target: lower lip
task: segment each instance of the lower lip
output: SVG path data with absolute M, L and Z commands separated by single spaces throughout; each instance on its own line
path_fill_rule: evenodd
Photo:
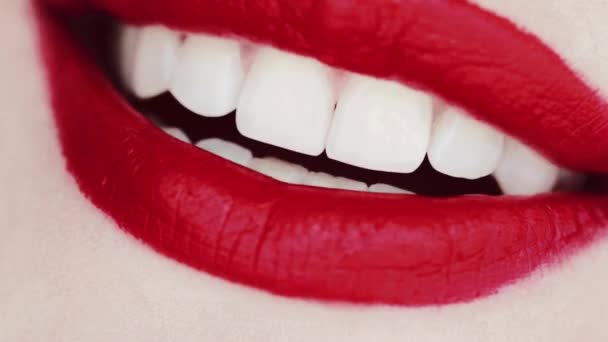
M 464 302 L 496 293 L 503 286 L 525 277 L 540 265 L 555 262 L 596 240 L 608 226 L 608 198 L 604 196 L 557 194 L 528 198 L 467 197 L 442 199 L 322 190 L 279 183 L 171 138 L 130 108 L 95 66 L 72 43 L 55 21 L 39 10 L 38 14 L 43 56 L 46 63 L 57 128 L 67 167 L 77 181 L 82 193 L 126 231 L 163 254 L 198 269 L 232 281 L 266 290 L 281 295 L 321 300 L 418 306 Z

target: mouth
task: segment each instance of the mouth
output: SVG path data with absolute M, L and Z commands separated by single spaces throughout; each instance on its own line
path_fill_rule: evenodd
M 512 23 L 465 2 L 378 1 L 371 5 L 355 5 L 337 1 L 300 2 L 269 0 L 239 4 L 223 1 L 152 1 L 143 6 L 134 0 L 77 1 L 50 0 L 36 4 L 43 52 L 59 137 L 68 168 L 85 196 L 127 232 L 168 257 L 224 279 L 290 297 L 369 304 L 376 303 L 415 306 L 465 302 L 491 295 L 542 267 L 560 262 L 602 236 L 608 225 L 608 200 L 604 173 L 608 173 L 608 104 L 539 39 L 521 31 Z

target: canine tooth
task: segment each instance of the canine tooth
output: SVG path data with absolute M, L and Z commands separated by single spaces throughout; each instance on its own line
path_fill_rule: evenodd
M 181 130 L 179 128 L 171 127 L 166 127 L 161 129 L 169 135 L 183 142 L 190 143 L 191 143 L 189 139 L 185 133 Z
M 438 171 L 454 177 L 470 179 L 475 179 L 490 175 L 495 171 L 502 153 L 504 142 L 504 135 L 493 128 L 469 116 L 460 110 L 453 107 L 449 108 L 437 117 L 433 127 L 428 155 L 431 164 Z
M 249 150 L 234 143 L 230 142 L 217 138 L 210 138 L 201 141 L 196 144 L 196 146 L 207 151 L 238 164 L 245 166 L 249 165 L 253 158 L 252 154 Z
M 148 26 L 141 29 L 138 36 L 133 64 L 132 81 L 133 92 L 140 98 L 148 98 L 156 96 L 168 90 L 173 74 L 177 58 L 177 54 L 180 43 L 179 34 L 161 26 Z
M 335 103 L 332 84 L 330 80 L 330 69 L 314 59 L 298 56 L 270 48 L 264 48 L 259 51 L 245 80 L 238 105 L 236 118 L 238 130 L 245 136 L 260 141 L 298 152 L 310 155 L 318 155 L 323 152 Z
M 121 76 L 123 82 L 129 89 L 133 90 L 133 69 L 137 47 L 137 42 L 139 34 L 139 28 L 131 26 L 123 26 L 121 29 L 120 36 L 119 61 Z
M 219 117 L 235 111 L 244 77 L 244 72 L 241 57 L 241 47 L 237 41 L 228 39 L 198 34 L 189 36 L 184 43 L 179 53 L 179 59 L 174 78 L 171 85 L 171 93 L 183 106 L 197 114 L 209 117 Z
M 369 191 L 371 192 L 378 193 L 401 194 L 413 194 L 412 192 L 393 186 L 385 184 L 380 183 L 378 184 L 374 184 L 369 187 Z
M 353 75 L 348 81 L 340 96 L 328 138 L 327 153 L 330 158 L 349 164 L 378 171 L 409 173 L 414 171 L 421 165 L 427 152 L 431 129 L 433 104 L 430 96 L 392 81 L 386 81 L 358 75 Z
M 310 172 L 304 179 L 302 183 L 303 184 L 311 186 L 318 187 L 334 189 L 339 189 L 357 191 L 366 191 L 369 189 L 365 183 L 356 181 L 346 178 L 341 177 L 337 177 L 321 172 Z
M 309 171 L 303 167 L 274 158 L 254 158 L 252 162 L 250 163 L 249 168 L 280 181 L 292 184 L 300 184 Z
M 558 167 L 530 148 L 520 142 L 510 138 L 505 142 L 505 150 L 498 167 L 494 174 L 497 181 L 505 194 L 510 195 L 533 195 L 545 192 L 551 191 L 558 179 L 560 172 Z

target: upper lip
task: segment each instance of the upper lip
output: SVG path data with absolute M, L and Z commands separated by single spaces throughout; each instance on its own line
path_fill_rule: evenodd
M 559 253 L 587 244 L 608 225 L 606 198 L 564 194 L 526 198 L 464 198 L 440 200 L 417 197 L 401 197 L 318 190 L 277 183 L 162 135 L 123 102 L 43 14 L 40 24 L 60 136 L 68 166 L 85 194 L 124 228 L 161 251 L 181 261 L 223 277 L 289 295 L 356 301 L 417 305 L 461 301 L 492 293 L 500 286 L 527 274 Z M 138 23 L 160 22 L 181 29 L 238 35 L 316 57 L 329 64 L 372 75 L 396 78 L 434 92 L 535 146 L 565 166 L 600 172 L 608 171 L 608 115 L 606 103 L 537 38 L 519 31 L 513 24 L 463 1 L 402 1 L 380 0 L 368 5 L 353 2 L 272 0 L 256 1 L 149 1 L 144 4 L 136 0 L 47 0 L 53 3 L 91 5 Z M 70 95 L 75 91 L 86 95 L 86 102 Z
M 313 56 L 330 65 L 385 78 L 394 78 L 432 92 L 451 103 L 462 106 L 478 118 L 488 121 L 541 151 L 563 166 L 584 171 L 603 173 L 608 172 L 608 103 L 592 89 L 552 50 L 537 38 L 520 30 L 512 23 L 465 1 L 404 1 L 382 0 L 361 3 L 329 0 L 309 1 L 275 0 L 253 1 L 233 1 L 213 0 L 180 2 L 161 0 L 143 2 L 136 0 L 47 0 L 70 5 L 84 4 L 108 11 L 117 16 L 138 23 L 162 23 L 177 29 L 236 35 L 275 46 L 301 54 Z

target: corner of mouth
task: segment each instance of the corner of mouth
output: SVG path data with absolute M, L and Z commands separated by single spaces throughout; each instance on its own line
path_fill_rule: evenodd
M 587 122 L 608 121 L 607 106 L 540 40 L 519 31 L 507 21 L 462 2 L 423 3 L 404 1 L 397 5 L 381 2 L 372 8 L 379 13 L 385 4 L 400 14 L 413 9 L 421 18 L 406 28 L 385 28 L 406 35 L 388 54 L 371 26 L 348 27 L 357 40 L 346 39 L 345 28 L 337 24 L 366 15 L 355 9 L 337 9 L 330 0 L 316 10 L 324 12 L 322 25 L 311 28 L 305 15 L 284 19 L 277 11 L 264 16 L 253 6 L 240 8 L 214 1 L 185 2 L 182 8 L 160 0 L 144 11 L 133 1 L 105 1 L 92 7 L 141 26 L 140 31 L 155 27 L 182 47 L 195 37 L 204 37 L 191 45 L 247 41 L 250 49 L 265 52 L 272 68 L 285 63 L 288 71 L 300 68 L 311 84 L 330 92 L 336 89 L 331 82 L 318 82 L 318 70 L 348 70 L 341 97 L 350 89 L 353 103 L 360 105 L 357 87 L 371 83 L 385 91 L 418 98 L 424 92 L 441 97 L 443 111 L 458 111 L 426 119 L 429 144 L 433 144 L 432 130 L 452 130 L 455 125 L 474 126 L 473 135 L 486 128 L 484 146 L 493 146 L 491 137 L 502 136 L 501 152 L 490 171 L 506 165 L 502 176 L 495 172 L 498 182 L 484 181 L 480 188 L 494 187 L 488 194 L 450 193 L 468 196 L 437 197 L 432 185 L 447 178 L 411 178 L 410 183 L 424 196 L 408 194 L 409 188 L 390 184 L 399 172 L 368 156 L 352 158 L 353 135 L 336 133 L 332 154 L 319 161 L 317 144 L 296 144 L 277 133 L 255 127 L 263 121 L 255 110 L 238 126 L 240 113 L 222 108 L 221 119 L 192 111 L 201 99 L 157 94 L 171 90 L 170 85 L 137 98 L 134 85 L 111 83 L 112 76 L 105 73 L 75 44 L 43 5 L 39 11 L 41 40 L 59 136 L 68 168 L 87 197 L 122 228 L 156 250 L 197 269 L 281 295 L 335 301 L 421 306 L 465 302 L 496 293 L 501 287 L 528 275 L 541 265 L 558 261 L 557 256 L 572 253 L 596 240 L 608 226 L 608 204 L 600 176 L 587 177 L 586 188 L 600 193 L 564 191 L 536 196 L 500 196 L 499 186 L 518 195 L 549 192 L 559 180 L 559 167 L 604 173 L 608 168 L 608 160 L 601 151 L 608 150 L 608 132 L 588 127 Z M 448 138 L 436 143 L 439 157 L 426 162 L 427 172 L 448 159 L 445 171 L 459 175 L 445 184 L 463 187 L 482 183 L 463 182 L 461 178 L 483 179 L 480 167 L 463 170 L 447 157 L 453 144 Z M 521 160 L 539 161 L 548 176 L 540 178 L 541 187 L 529 193 L 530 185 L 506 184 L 514 179 L 535 182 L 521 172 Z M 471 27 L 448 31 L 451 9 L 470 16 Z M 530 55 L 531 64 L 513 65 L 494 60 L 504 53 Z M 471 51 L 456 61 L 448 43 L 430 38 L 446 36 Z M 532 62 L 550 61 L 543 72 L 552 72 L 559 81 L 545 79 Z M 245 73 L 251 78 L 253 67 L 268 73 L 258 52 Z M 327 110 L 338 113 L 341 99 L 326 95 Z M 260 77 L 248 101 L 257 105 L 264 78 Z M 507 164 L 505 155 L 534 156 Z M 472 63 L 491 59 L 501 70 Z M 554 104 L 547 107 L 537 99 L 540 92 Z M 468 82 L 459 82 L 461 70 L 469 70 Z M 362 169 L 361 165 L 383 169 L 384 174 Z M 290 25 L 286 30 L 272 30 L 279 24 Z M 366 44 L 366 49 L 355 49 L 350 44 Z M 470 38 L 481 25 L 487 30 Z M 497 89 L 495 80 L 500 79 L 504 87 Z M 232 121 L 232 131 L 221 124 Z M 280 6 L 299 6 L 279 1 Z M 328 159 L 339 156 L 339 164 Z M 203 87 L 212 92 L 218 87 Z

